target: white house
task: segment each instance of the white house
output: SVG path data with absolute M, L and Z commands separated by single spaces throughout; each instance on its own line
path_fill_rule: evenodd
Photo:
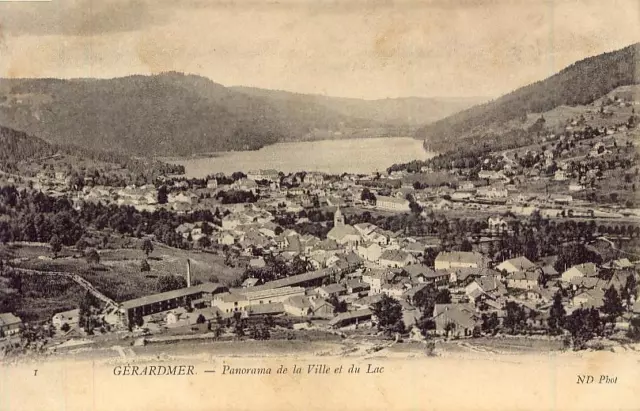
M 507 277 L 507 287 L 512 288 L 530 290 L 538 288 L 540 276 L 540 271 L 536 270 L 530 270 L 528 271 L 518 271 L 510 273 Z
M 377 262 L 380 258 L 382 254 L 382 249 L 379 244 L 375 243 L 368 243 L 360 244 L 357 249 L 357 254 L 367 261 Z
M 71 310 L 57 313 L 52 317 L 52 323 L 55 328 L 61 329 L 64 324 L 68 324 L 72 328 L 79 324 L 79 309 L 75 309 Z
M 296 296 L 288 298 L 283 304 L 285 312 L 290 315 L 298 317 L 305 317 L 311 314 L 313 310 L 313 306 L 308 298 L 304 296 Z
M 440 252 L 436 258 L 434 263 L 434 267 L 436 270 L 445 269 L 443 270 L 454 268 L 481 268 L 486 266 L 487 262 L 486 258 L 481 254 L 477 252 L 462 252 L 457 251 L 453 252 Z
M 393 211 L 409 211 L 410 209 L 408 200 L 401 198 L 392 197 L 384 196 L 378 196 L 376 199 L 376 208 L 384 210 Z
M 504 261 L 497 266 L 496 270 L 500 271 L 504 270 L 508 273 L 513 273 L 519 271 L 526 271 L 536 266 L 524 256 L 521 256 Z
M 572 279 L 578 277 L 594 277 L 598 274 L 596 265 L 592 263 L 585 263 L 583 264 L 575 265 L 570 268 L 562 273 L 561 277 L 562 281 L 567 282 L 571 282 Z

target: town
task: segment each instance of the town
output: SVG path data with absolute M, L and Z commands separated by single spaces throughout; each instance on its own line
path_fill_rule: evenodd
M 598 127 L 583 117 L 568 119 L 560 135 L 533 130 L 539 141 L 532 146 L 468 155 L 455 152 L 369 174 L 284 173 L 272 169 L 211 175 L 206 180 L 173 175 L 157 176 L 152 183 L 109 186 L 97 184 L 101 171 L 71 168 L 60 155 L 45 160 L 39 172 L 5 172 L 0 196 L 4 214 L 21 218 L 0 220 L 0 238 L 6 250 L 2 260 L 2 279 L 6 287 L 0 321 L 4 353 L 54 353 L 119 343 L 125 338 L 135 345 L 170 341 L 296 338 L 312 331 L 421 341 L 480 338 L 499 335 L 542 336 L 577 350 L 607 343 L 637 340 L 640 336 L 640 303 L 637 292 L 639 255 L 633 253 L 640 234 L 640 212 L 633 200 L 638 177 L 635 102 L 615 96 L 593 114 L 594 123 L 612 117 L 601 113 L 625 109 L 631 116 L 625 123 Z M 74 286 L 77 306 L 62 310 L 30 312 L 15 300 L 17 295 L 26 301 L 54 278 Z M 140 250 L 125 274 L 138 280 L 125 283 L 126 292 L 115 292 L 111 283 L 98 278 L 114 268 L 114 255 Z M 193 275 L 200 255 L 214 258 L 221 269 Z M 154 257 L 162 246 L 176 251 L 170 270 L 156 266 L 162 258 Z M 602 195 L 614 179 L 625 188 Z M 545 123 L 542 115 L 535 124 Z
M 523 115 L 506 139 L 461 147 L 437 146 L 440 153 L 428 159 L 390 165 L 369 173 L 285 172 L 271 168 L 211 174 L 204 178 L 188 177 L 183 166 L 83 149 L 53 146 L 22 133 L 2 128 L 8 150 L 0 167 L 0 327 L 2 354 L 9 357 L 110 349 L 122 356 L 155 344 L 253 340 L 318 340 L 339 338 L 372 342 L 376 348 L 406 340 L 420 344 L 453 341 L 468 347 L 479 344 L 493 348 L 499 339 L 562 349 L 622 349 L 640 337 L 640 303 L 638 296 L 640 213 L 637 202 L 638 166 L 638 85 L 619 87 L 588 104 Z

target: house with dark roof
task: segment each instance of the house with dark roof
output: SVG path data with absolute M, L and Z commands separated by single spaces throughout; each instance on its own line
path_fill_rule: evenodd
M 363 293 L 369 291 L 371 287 L 370 284 L 368 284 L 364 282 L 359 279 L 354 279 L 346 282 L 347 293 L 350 294 L 359 293 Z
M 347 288 L 342 284 L 332 284 L 317 288 L 316 291 L 318 295 L 324 298 L 338 297 L 347 293 Z
M 471 301 L 477 301 L 483 298 L 487 298 L 495 299 L 507 293 L 507 289 L 496 276 L 486 276 L 484 277 L 477 278 L 465 287 L 465 294 L 469 297 Z
M 310 298 L 311 308 L 311 313 L 314 317 L 321 318 L 328 318 L 334 316 L 334 306 L 326 300 L 322 298 Z
M 246 312 L 248 316 L 261 316 L 269 315 L 271 316 L 283 314 L 285 311 L 283 302 L 274 302 L 270 303 L 251 305 Z
M 405 267 L 403 269 L 409 276 L 413 284 L 421 284 L 423 283 L 428 284 L 445 285 L 449 283 L 450 275 L 446 270 L 435 270 L 423 264 L 413 264 Z
M 329 321 L 329 326 L 333 328 L 356 327 L 369 325 L 371 321 L 373 315 L 373 311 L 369 308 L 365 308 L 360 310 L 352 311 L 339 314 Z
M 412 255 L 402 250 L 385 250 L 381 255 L 379 259 L 379 265 L 386 267 L 390 267 L 401 268 L 418 262 L 416 258 Z
M 442 305 L 437 305 L 434 309 L 434 321 L 436 326 L 435 330 L 436 334 L 440 335 L 460 337 L 467 337 L 472 335 L 474 327 L 479 323 L 478 317 L 473 309 L 468 304 L 446 304 Z
M 134 323 L 134 319 L 182 307 L 190 306 L 193 301 L 206 297 L 210 300 L 216 295 L 227 291 L 227 287 L 217 283 L 204 283 L 199 285 L 161 293 L 146 296 L 126 301 L 120 304 L 119 311 L 122 321 L 126 326 Z

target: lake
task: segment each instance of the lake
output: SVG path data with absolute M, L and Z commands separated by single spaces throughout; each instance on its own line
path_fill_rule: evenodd
M 299 171 L 316 171 L 337 174 L 345 172 L 354 173 L 369 173 L 377 171 L 383 172 L 388 167 L 395 163 L 403 163 L 418 159 L 423 160 L 433 157 L 435 153 L 430 153 L 424 150 L 421 140 L 405 137 L 396 138 L 379 138 L 328 140 L 305 142 L 280 143 L 264 147 L 259 150 L 251 151 L 223 152 L 211 157 L 204 157 L 164 160 L 185 166 L 186 176 L 190 178 L 200 178 L 219 172 L 227 174 L 237 171 L 246 172 L 250 170 L 273 169 L 287 173 Z

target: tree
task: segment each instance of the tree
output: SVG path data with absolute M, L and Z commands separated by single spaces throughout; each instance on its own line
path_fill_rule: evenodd
M 438 290 L 436 295 L 435 298 L 435 303 L 438 304 L 450 304 L 452 300 L 450 291 L 446 288 L 445 288 Z
M 436 324 L 432 317 L 431 317 L 430 313 L 424 312 L 420 319 L 418 321 L 416 325 L 420 330 L 423 336 L 428 336 L 429 332 L 436 329 Z
M 158 190 L 157 195 L 157 200 L 159 204 L 166 204 L 168 200 L 168 191 L 166 186 L 162 185 Z
M 233 319 L 234 317 L 235 328 L 234 333 L 235 331 L 236 336 L 241 337 L 245 335 L 245 327 L 246 325 L 244 319 L 242 319 L 242 314 L 239 312 L 234 312 Z
M 402 307 L 397 300 L 384 294 L 381 300 L 373 304 L 373 312 L 378 320 L 378 329 L 384 331 L 386 335 L 395 332 L 404 332 L 405 326 L 402 317 Z
M 88 250 L 85 254 L 85 258 L 88 264 L 99 264 L 100 260 L 100 256 L 98 252 L 94 249 L 93 248 Z
M 410 209 L 411 212 L 415 214 L 420 214 L 423 210 L 421 206 L 416 202 L 414 201 L 410 201 L 409 205 Z
M 448 337 L 451 332 L 455 331 L 456 327 L 456 324 L 452 322 L 448 322 L 445 326 L 444 328 L 445 334 Z
M 96 297 L 91 293 L 87 291 L 84 296 L 79 305 L 79 324 L 84 330 L 88 332 L 93 329 L 94 325 L 93 317 L 94 309 L 99 308 L 100 304 Z
M 211 246 L 211 241 L 208 236 L 204 236 L 198 239 L 198 246 L 201 248 L 207 248 Z
M 149 272 L 151 269 L 149 264 L 147 260 L 145 259 L 141 261 L 140 270 L 142 272 Z
M 158 278 L 157 285 L 158 292 L 164 292 L 184 288 L 187 286 L 186 280 L 183 277 L 174 275 L 165 275 Z
M 624 311 L 621 299 L 617 291 L 613 285 L 609 289 L 605 290 L 602 311 L 605 314 L 609 316 L 609 321 L 614 322 L 616 318 L 620 316 Z
M 516 331 L 521 329 L 525 324 L 526 319 L 526 315 L 523 307 L 512 301 L 508 301 L 505 306 L 506 314 L 503 322 L 504 326 L 510 329 L 511 334 L 515 334 Z
M 154 247 L 152 241 L 148 238 L 146 238 L 143 242 L 142 247 L 142 251 L 146 254 L 147 258 L 151 252 L 152 253 L 154 249 Z
M 413 304 L 423 312 L 423 315 L 427 315 L 430 316 L 433 312 L 436 301 L 436 295 L 438 292 L 433 285 L 428 285 L 416 292 L 413 298 Z
M 65 333 L 69 331 L 70 329 L 70 328 L 69 324 L 65 322 L 61 327 L 61 331 L 65 332 Z
M 558 290 L 554 296 L 553 303 L 550 309 L 549 317 L 547 321 L 549 327 L 552 334 L 558 334 L 564 325 L 566 313 L 565 309 L 562 303 L 562 294 Z
M 640 341 L 640 316 L 634 316 L 630 321 L 630 325 L 627 334 L 628 337 L 635 341 Z
M 88 246 L 88 244 L 85 238 L 83 237 L 81 237 L 76 243 L 76 245 L 75 245 L 78 252 L 82 253 Z
M 334 314 L 339 313 L 347 312 L 348 308 L 348 304 L 344 301 L 340 301 L 335 295 L 332 295 L 327 301 L 334 307 L 334 311 L 333 309 Z
M 213 230 L 209 223 L 205 222 L 202 225 L 202 234 L 205 234 L 203 235 L 208 236 L 212 234 L 213 232 Z
M 203 314 L 199 314 L 196 320 L 196 323 L 199 324 L 203 324 L 207 321 L 206 320 Z
M 622 297 L 626 302 L 628 308 L 632 307 L 631 306 L 631 301 L 637 297 L 637 281 L 634 274 L 630 273 L 627 278 L 625 285 L 622 291 Z
M 572 312 L 572 314 L 566 318 L 565 327 L 570 333 L 574 350 L 580 350 L 585 348 L 587 342 L 593 338 L 598 331 L 601 325 L 598 311 L 594 307 L 590 310 L 586 309 L 578 309 Z
M 602 261 L 601 256 L 595 252 L 589 249 L 582 243 L 573 243 L 564 247 L 559 251 L 557 259 L 553 267 L 559 272 L 562 272 L 571 266 L 583 263 L 592 262 L 598 264 Z
M 499 326 L 499 321 L 496 311 L 488 315 L 484 312 L 481 317 L 482 321 L 481 328 L 482 332 L 494 334 Z
M 369 189 L 370 188 L 365 187 L 362 191 L 360 197 L 362 202 L 371 202 L 372 200 L 371 196 L 373 195 Z
M 426 249 L 422 258 L 423 260 L 423 264 L 424 264 L 430 267 L 434 267 L 435 260 L 438 254 L 439 254 L 439 250 L 436 248 L 432 248 L 430 247 Z
M 465 238 L 462 242 L 460 246 L 460 251 L 465 252 L 471 252 L 472 250 L 472 245 L 470 241 L 469 243 L 469 240 Z
M 50 248 L 54 256 L 54 258 L 57 258 L 58 254 L 62 249 L 62 243 L 59 237 L 55 234 L 53 234 L 49 242 Z

